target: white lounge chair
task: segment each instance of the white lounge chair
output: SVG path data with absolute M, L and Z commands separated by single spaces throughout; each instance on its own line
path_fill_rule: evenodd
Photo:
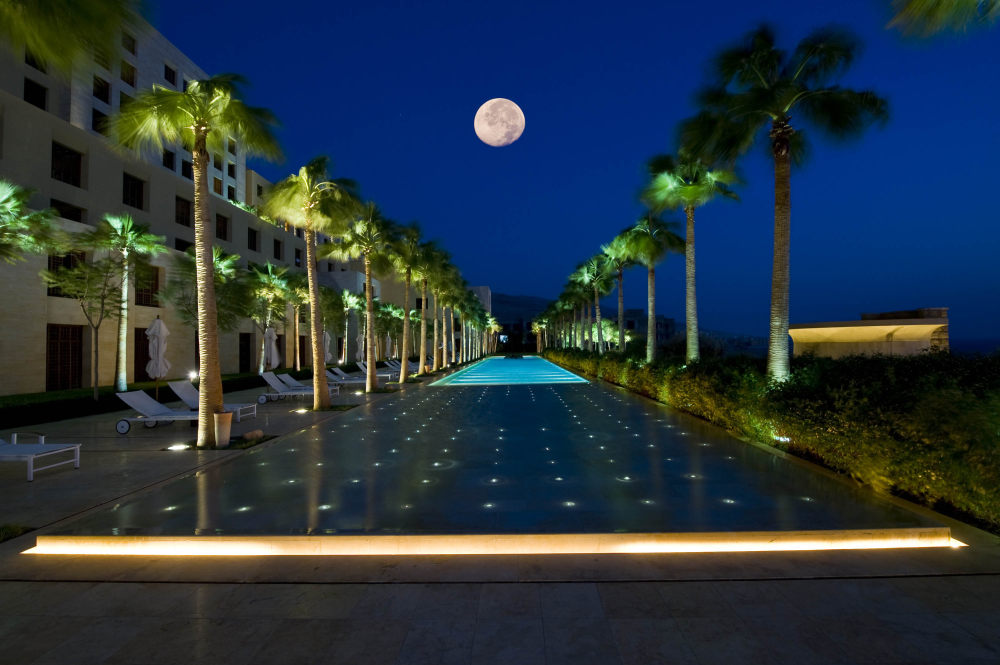
M 263 404 L 270 399 L 272 401 L 290 396 L 295 397 L 308 397 L 313 395 L 313 390 L 311 386 L 306 386 L 300 383 L 298 387 L 293 387 L 286 383 L 272 372 L 265 372 L 261 375 L 267 384 L 269 391 L 263 394 L 258 397 L 258 403 Z M 331 397 L 335 391 L 339 394 L 339 386 L 330 386 Z
M 328 378 L 333 382 L 339 384 L 366 384 L 366 378 L 362 376 L 352 376 L 345 373 L 337 367 L 334 367 L 326 371 Z
M 399 380 L 399 371 L 380 371 L 376 367 L 376 376 L 385 378 L 391 381 Z M 357 363 L 362 372 L 367 376 L 367 364 L 363 361 L 358 361 Z
M 32 444 L 18 444 L 17 439 L 19 433 L 12 433 L 10 444 L 0 439 L 0 461 L 27 461 L 27 481 L 33 481 L 34 472 L 72 463 L 76 469 L 80 467 L 80 444 L 46 444 L 44 435 L 34 432 L 27 432 L 22 434 L 31 434 L 37 437 L 37 442 Z M 35 467 L 35 459 L 63 452 L 72 452 L 72 458 L 42 466 Z
M 290 376 L 290 374 L 283 374 L 279 375 L 276 375 L 279 380 L 292 389 L 298 389 L 306 391 L 310 394 L 313 394 L 313 386 L 305 384 Z M 333 384 L 331 385 L 328 381 L 328 387 L 331 397 L 336 394 L 339 394 L 340 389 L 339 385 Z
M 401 372 L 402 364 L 400 360 L 396 359 L 386 360 L 386 365 L 392 370 L 399 372 Z M 408 373 L 416 373 L 419 369 L 417 363 L 407 361 Z
M 181 410 L 172 409 L 160 403 L 142 391 L 116 392 L 118 397 L 130 407 L 142 415 L 123 418 L 116 423 L 116 429 L 119 434 L 129 433 L 132 422 L 142 422 L 147 427 L 151 428 L 162 422 L 187 421 L 196 421 L 199 417 L 197 411 Z
M 177 380 L 175 381 L 169 381 L 168 385 L 179 398 L 190 408 L 196 411 L 199 407 L 199 393 L 197 388 L 193 384 L 186 380 Z M 223 404 L 224 411 L 233 412 L 235 422 L 240 422 L 242 415 L 256 417 L 256 403 L 234 403 L 232 404 Z

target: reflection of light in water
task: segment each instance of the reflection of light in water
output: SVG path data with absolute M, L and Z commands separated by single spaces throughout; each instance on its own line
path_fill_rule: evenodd
M 246 512 L 251 510 L 251 506 L 241 506 L 235 510 L 238 512 Z
M 483 506 L 483 508 L 487 509 L 491 509 L 495 507 L 495 504 L 493 503 L 484 503 Z
M 641 503 L 645 505 L 652 505 L 656 502 L 650 499 L 644 499 L 640 501 L 642 502 Z
M 804 496 L 800 498 L 802 499 L 800 500 L 807 502 L 813 502 L 814 500 L 812 497 Z
M 323 504 L 318 506 L 318 510 L 325 511 L 331 510 L 332 506 L 329 504 Z
M 167 512 L 173 511 L 178 509 L 178 506 L 174 505 L 170 505 L 172 506 L 168 506 L 163 509 L 166 513 Z
M 167 447 L 167 450 L 176 451 L 189 449 L 190 447 L 189 445 L 181 443 L 173 444 Z
M 736 502 L 735 500 L 728 498 L 725 498 L 721 499 L 722 503 L 729 504 L 735 504 Z
M 577 506 L 576 502 L 572 501 L 564 501 L 563 503 L 562 501 L 562 506 L 569 508 Z

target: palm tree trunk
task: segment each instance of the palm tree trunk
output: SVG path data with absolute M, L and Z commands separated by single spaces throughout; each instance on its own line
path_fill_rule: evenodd
M 310 220 L 308 220 L 305 232 L 307 272 L 309 295 L 310 322 L 313 372 L 314 410 L 327 409 L 331 403 L 327 376 L 325 369 L 326 365 L 321 316 L 321 310 L 316 257 L 316 233 Z M 298 317 L 296 313 L 296 328 L 298 324 Z M 296 340 L 298 340 L 298 331 L 296 330 Z M 296 358 L 298 362 L 298 352 Z
M 441 368 L 440 361 L 440 356 L 438 348 L 440 343 L 438 314 L 439 300 L 439 295 L 434 292 L 433 323 L 433 346 L 432 351 L 433 355 L 432 366 L 432 371 L 437 371 Z
M 700 358 L 699 345 L 699 332 L 698 328 L 695 273 L 695 227 L 694 206 L 686 206 L 685 211 L 687 219 L 685 249 L 686 284 L 686 357 L 688 364 L 696 361 Z
M 618 352 L 625 352 L 624 314 L 623 281 L 623 270 L 619 270 L 617 278 L 618 304 Z
M 347 359 L 347 354 L 349 335 L 349 323 L 350 315 L 353 309 L 349 309 L 345 311 L 345 332 L 343 344 L 342 362 L 346 365 Z
M 206 145 L 206 135 L 200 134 L 195 137 L 193 149 L 193 169 L 194 183 L 196 282 L 198 313 L 199 373 L 199 405 L 197 447 L 211 447 L 215 445 L 214 414 L 223 411 L 223 395 L 218 350 L 217 309 L 215 296 L 212 239 L 213 235 L 209 219 L 209 196 L 207 180 L 207 167 L 209 156 Z
M 598 290 L 595 287 L 594 291 L 595 313 L 597 332 L 597 350 L 599 354 L 603 354 L 603 346 L 604 342 L 603 337 L 603 333 L 601 325 L 601 315 Z
M 300 371 L 301 369 L 299 343 L 299 306 L 294 305 L 292 306 L 293 312 L 293 353 L 295 361 L 295 370 Z
M 115 389 L 119 392 L 127 391 L 127 375 L 126 362 L 127 358 L 128 316 L 129 272 L 129 259 L 127 251 L 122 251 L 122 274 L 119 313 L 119 320 L 117 340 L 117 351 L 115 381 Z
M 92 326 L 92 356 L 93 360 L 92 375 L 92 379 L 93 397 L 94 401 L 98 401 L 99 397 L 98 389 L 99 381 L 99 328 Z
M 427 282 L 426 278 L 422 278 L 421 318 L 420 323 L 419 362 L 418 375 L 426 374 L 427 356 L 427 320 L 426 316 L 428 307 L 427 293 Z
M 771 135 L 774 158 L 775 213 L 769 337 L 767 367 L 768 377 L 774 381 L 785 381 L 789 375 L 789 350 L 788 337 L 789 315 L 790 251 L 790 155 L 788 140 L 792 130 L 786 123 L 778 125 L 776 120 L 772 125 Z
M 646 359 L 647 363 L 651 363 L 655 360 L 656 354 L 656 326 L 655 303 L 655 268 L 649 265 L 648 269 L 647 322 L 647 347 Z
M 367 253 L 364 258 L 365 276 L 366 311 L 366 345 L 367 349 L 366 356 L 367 369 L 366 376 L 366 392 L 370 393 L 377 388 L 376 365 L 374 342 L 374 316 L 373 291 L 370 259 Z
M 454 332 L 455 326 L 455 311 L 454 307 L 451 307 L 449 313 L 449 332 L 448 337 L 450 342 L 451 352 L 451 364 L 457 364 L 457 348 L 455 342 Z
M 404 303 L 401 360 L 401 367 L 399 381 L 402 384 L 406 382 L 409 373 L 408 360 L 410 352 L 409 341 L 410 323 L 409 304 L 411 277 L 411 269 L 408 267 L 406 271 L 404 283 Z

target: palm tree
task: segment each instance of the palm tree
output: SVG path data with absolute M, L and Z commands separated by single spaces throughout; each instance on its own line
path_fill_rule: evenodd
M 927 36 L 944 31 L 963 31 L 971 25 L 992 23 L 1000 20 L 1000 0 L 891 0 L 895 13 L 888 27 L 899 27 L 906 33 Z
M 264 201 L 263 210 L 269 216 L 281 219 L 294 226 L 305 230 L 308 300 L 311 319 L 310 330 L 313 372 L 314 410 L 329 408 L 330 400 L 326 372 L 322 371 L 325 366 L 325 353 L 323 348 L 317 268 L 317 230 L 330 235 L 340 235 L 346 227 L 346 216 L 351 209 L 346 203 L 352 199 L 350 192 L 356 188 L 353 182 L 343 180 L 333 181 L 327 175 L 328 158 L 320 155 L 299 169 L 298 174 L 291 175 L 270 188 Z
M 50 209 L 31 211 L 28 207 L 28 203 L 33 191 L 0 178 L 0 260 L 10 264 L 19 261 L 25 252 L 42 253 L 59 244 L 59 235 L 51 223 L 56 211 Z
M 145 265 L 146 258 L 166 251 L 164 236 L 149 234 L 147 226 L 138 224 L 128 215 L 106 215 L 99 224 L 95 234 L 97 246 L 110 252 L 119 266 L 120 286 L 115 384 L 116 391 L 123 392 L 127 390 L 128 300 L 131 278 L 139 265 Z
M 699 338 L 695 281 L 695 209 L 707 203 L 717 195 L 736 199 L 736 194 L 728 188 L 736 179 L 734 171 L 721 168 L 713 168 L 682 147 L 676 160 L 672 155 L 657 155 L 649 161 L 649 171 L 653 180 L 644 193 L 643 198 L 655 212 L 659 212 L 667 209 L 682 208 L 686 216 L 685 255 L 686 283 L 686 359 L 689 363 L 699 360 Z
M 637 222 L 626 234 L 628 251 L 636 263 L 647 268 L 647 319 L 646 362 L 651 363 L 655 360 L 656 354 L 655 276 L 655 266 L 671 251 L 683 251 L 684 241 L 674 231 L 676 224 L 664 221 L 650 212 L 641 218 Z
M 587 289 L 592 291 L 595 310 L 595 318 L 597 330 L 597 349 L 599 354 L 603 352 L 604 343 L 601 322 L 600 297 L 607 294 L 611 285 L 611 267 L 605 259 L 602 253 L 589 258 L 581 264 L 571 277 L 575 281 Z M 593 345 L 593 331 L 591 331 L 591 345 Z M 589 301 L 587 305 L 589 311 Z
M 873 122 L 884 122 L 888 119 L 887 103 L 873 92 L 843 88 L 835 83 L 851 64 L 860 49 L 854 35 L 832 28 L 822 29 L 803 39 L 792 53 L 777 49 L 771 29 L 762 27 L 747 36 L 744 44 L 723 51 L 715 60 L 717 82 L 698 96 L 704 110 L 681 127 L 681 143 L 700 155 L 710 155 L 726 164 L 748 149 L 766 128 L 775 174 L 775 220 L 768 359 L 768 375 L 774 381 L 784 381 L 789 376 L 789 283 L 790 177 L 792 162 L 799 163 L 804 159 L 805 137 L 802 131 L 792 126 L 791 115 L 794 110 L 817 128 L 838 139 L 858 135 Z
M 86 58 L 92 57 L 95 51 L 110 55 L 117 51 L 122 29 L 134 25 L 139 17 L 138 10 L 142 3 L 138 0 L 102 0 L 98 2 L 81 2 L 77 0 L 4 0 L 0 5 L 0 39 L 15 49 L 23 47 L 37 60 L 67 74 L 72 73 L 74 66 Z
M 287 267 L 276 266 L 268 261 L 264 266 L 251 265 L 250 270 L 252 281 L 253 305 L 251 318 L 261 333 L 261 341 L 258 368 L 258 374 L 263 373 L 267 366 L 265 362 L 266 354 L 266 332 L 276 320 L 281 320 L 285 318 L 288 293 Z
M 623 279 L 624 271 L 634 265 L 634 260 L 628 253 L 628 247 L 626 238 L 627 228 L 606 245 L 602 245 L 601 249 L 607 260 L 610 268 L 615 275 L 617 283 L 618 307 L 618 351 L 622 353 L 625 349 L 624 328 L 624 308 Z
M 359 309 L 363 301 L 361 296 L 345 289 L 341 293 L 341 299 L 343 304 L 344 314 L 344 332 L 343 355 L 341 362 L 347 364 L 347 355 L 349 335 L 349 331 L 350 313 Z
M 387 249 L 393 239 L 391 223 L 384 219 L 374 203 L 369 202 L 363 206 L 341 237 L 339 243 L 324 246 L 323 252 L 325 256 L 341 261 L 348 261 L 361 257 L 364 263 L 366 310 L 366 359 L 367 365 L 366 392 L 373 392 L 377 387 L 374 329 L 374 297 L 372 281 L 373 270 L 378 271 L 385 267 L 387 262 Z
M 158 86 L 140 93 L 109 121 L 110 132 L 121 144 L 138 152 L 152 150 L 158 153 L 167 145 L 182 145 L 191 151 L 194 186 L 196 279 L 198 299 L 199 387 L 199 412 L 197 446 L 214 446 L 214 414 L 223 410 L 221 377 L 219 365 L 217 319 L 212 257 L 213 228 L 210 222 L 208 176 L 209 153 L 213 151 L 222 152 L 230 139 L 237 141 L 248 155 L 278 156 L 279 149 L 271 128 L 276 124 L 273 116 L 266 110 L 245 105 L 239 98 L 243 78 L 230 74 L 189 83 L 186 91 L 177 91 Z
M 297 371 L 301 369 L 299 341 L 300 333 L 301 307 L 310 305 L 310 292 L 307 275 L 300 273 L 292 273 L 287 275 L 285 296 L 287 303 L 292 307 L 293 331 L 293 352 L 295 360 L 294 366 Z
M 409 372 L 409 356 L 412 352 L 409 341 L 410 333 L 410 288 L 415 271 L 418 278 L 422 276 L 419 270 L 424 249 L 420 239 L 421 234 L 419 227 L 415 222 L 400 228 L 398 236 L 392 248 L 391 260 L 398 274 L 402 276 L 404 280 L 403 320 L 400 383 L 405 383 Z
M 428 283 L 430 275 L 444 255 L 443 250 L 433 241 L 422 242 L 415 266 L 415 271 L 420 275 L 421 285 L 421 301 L 419 359 L 418 375 L 426 373 L 427 361 L 427 322 L 428 300 Z

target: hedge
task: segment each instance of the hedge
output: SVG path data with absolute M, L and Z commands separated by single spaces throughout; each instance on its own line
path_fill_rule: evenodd
M 819 462 L 878 490 L 901 494 L 936 509 L 959 514 L 994 531 L 1000 531 L 1000 355 L 965 357 L 939 353 L 907 357 L 861 356 L 838 359 L 807 357 L 793 359 L 791 379 L 781 384 L 767 384 L 763 360 L 745 357 L 712 358 L 684 366 L 681 361 L 662 361 L 649 365 L 620 355 L 549 349 L 542 355 L 568 368 L 600 378 L 706 420 L 744 438 L 770 445 Z

